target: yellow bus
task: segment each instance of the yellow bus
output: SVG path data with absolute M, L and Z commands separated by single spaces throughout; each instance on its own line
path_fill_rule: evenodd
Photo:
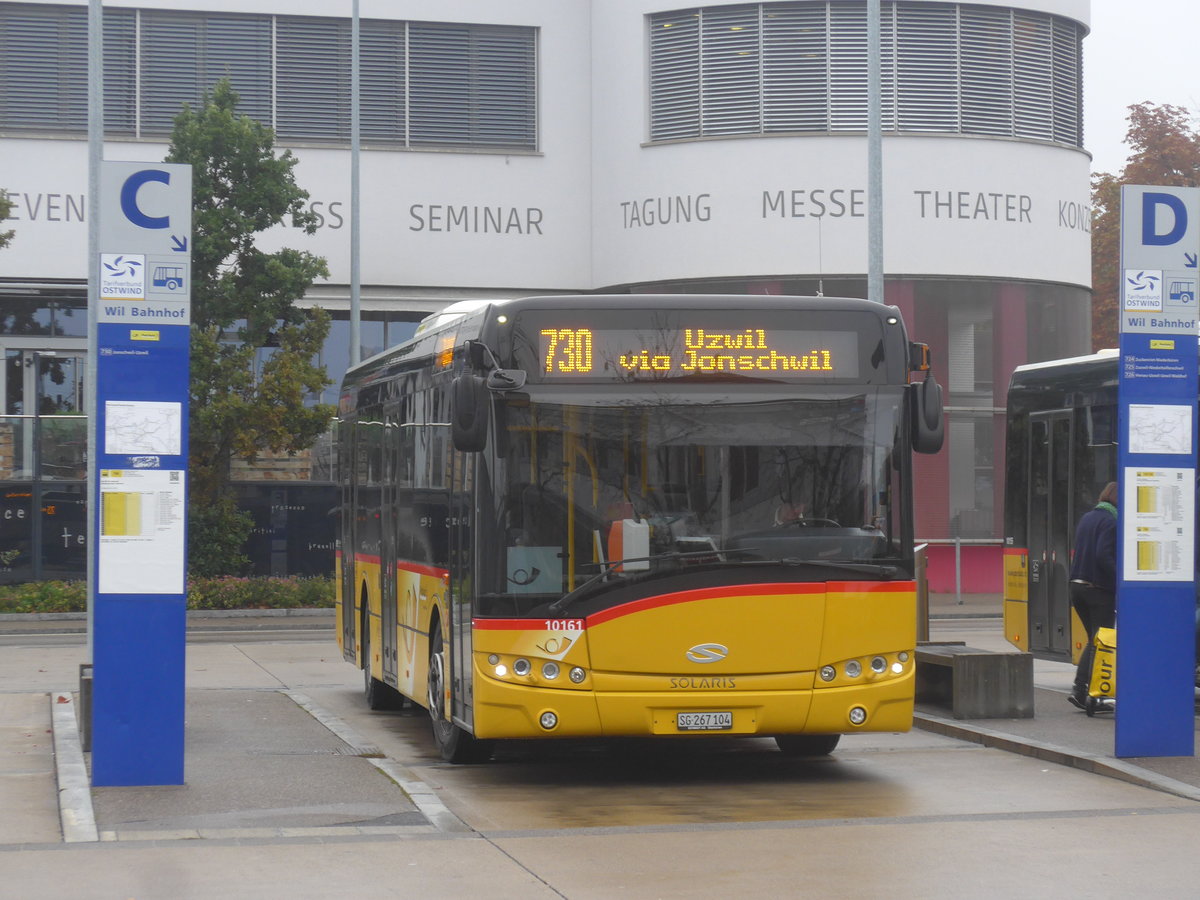
M 586 295 L 456 304 L 422 322 L 414 338 L 349 370 L 339 397 L 338 443 L 341 501 L 338 559 L 338 640 L 345 659 L 361 667 L 371 708 L 414 702 L 428 709 L 439 750 L 451 763 L 485 760 L 499 739 L 770 735 L 787 754 L 824 755 L 848 732 L 908 730 L 912 720 L 916 636 L 911 453 L 938 451 L 943 431 L 940 389 L 928 369 L 928 348 L 909 342 L 898 309 L 857 299 L 698 295 Z

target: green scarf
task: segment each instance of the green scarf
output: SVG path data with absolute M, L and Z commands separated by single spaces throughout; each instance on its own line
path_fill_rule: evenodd
M 1113 504 L 1106 502 L 1101 502 L 1094 508 L 1098 509 L 1102 509 L 1110 513 L 1114 518 L 1118 517 L 1117 509 Z

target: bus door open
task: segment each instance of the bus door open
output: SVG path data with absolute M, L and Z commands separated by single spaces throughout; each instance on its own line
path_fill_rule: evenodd
M 1072 415 L 1069 410 L 1030 414 L 1028 487 L 1029 497 L 1029 650 L 1071 655 L 1071 640 L 1069 588 L 1070 550 L 1073 528 L 1070 499 L 1071 471 Z

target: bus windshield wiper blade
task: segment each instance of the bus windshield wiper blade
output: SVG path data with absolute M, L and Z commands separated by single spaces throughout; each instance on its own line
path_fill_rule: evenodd
M 806 565 L 823 568 L 831 568 L 844 569 L 861 573 L 882 575 L 889 580 L 896 578 L 902 572 L 897 566 L 885 563 L 874 563 L 853 561 L 817 560 L 793 557 L 786 557 L 774 561 L 789 566 L 797 566 Z
M 670 551 L 654 555 L 606 561 L 600 564 L 600 571 L 552 603 L 548 608 L 550 614 L 557 615 L 568 606 L 587 594 L 590 588 L 612 573 L 614 568 L 628 563 L 673 561 L 690 558 L 713 557 L 715 562 L 722 563 L 727 561 L 723 558 L 726 553 L 758 552 L 750 549 L 739 548 L 731 551 L 718 551 L 710 549 L 695 551 Z

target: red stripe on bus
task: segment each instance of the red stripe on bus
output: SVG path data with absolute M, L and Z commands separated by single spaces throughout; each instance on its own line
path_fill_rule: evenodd
M 644 598 L 592 614 L 584 620 L 588 627 L 617 618 L 655 608 L 707 599 L 738 596 L 767 596 L 783 594 L 808 594 L 833 592 L 852 593 L 915 593 L 916 583 L 912 581 L 898 582 L 773 583 L 769 584 L 718 587 L 677 592 Z M 473 619 L 472 627 L 482 630 L 537 630 L 546 617 L 524 619 Z M 568 621 L 574 617 L 564 614 L 552 620 L 557 622 Z
M 586 618 L 589 626 L 595 625 L 621 617 L 656 608 L 708 599 L 741 596 L 762 596 L 784 594 L 802 594 L 823 593 L 827 590 L 825 584 L 801 583 L 781 583 L 777 584 L 735 585 L 684 591 L 644 598 L 594 613 Z
M 1005 547 L 1007 548 L 1003 548 L 1003 555 L 1024 555 L 1028 552 L 1026 548 Z
M 448 577 L 449 573 L 447 569 L 440 568 L 423 564 L 409 562 L 401 560 L 396 561 L 397 568 L 414 574 L 423 575 L 444 579 Z M 381 565 L 381 556 L 367 554 L 354 554 L 354 562 L 375 565 Z
M 439 578 L 447 578 L 449 574 L 448 570 L 427 565 L 409 562 L 401 560 L 397 560 L 397 568 L 411 573 Z

